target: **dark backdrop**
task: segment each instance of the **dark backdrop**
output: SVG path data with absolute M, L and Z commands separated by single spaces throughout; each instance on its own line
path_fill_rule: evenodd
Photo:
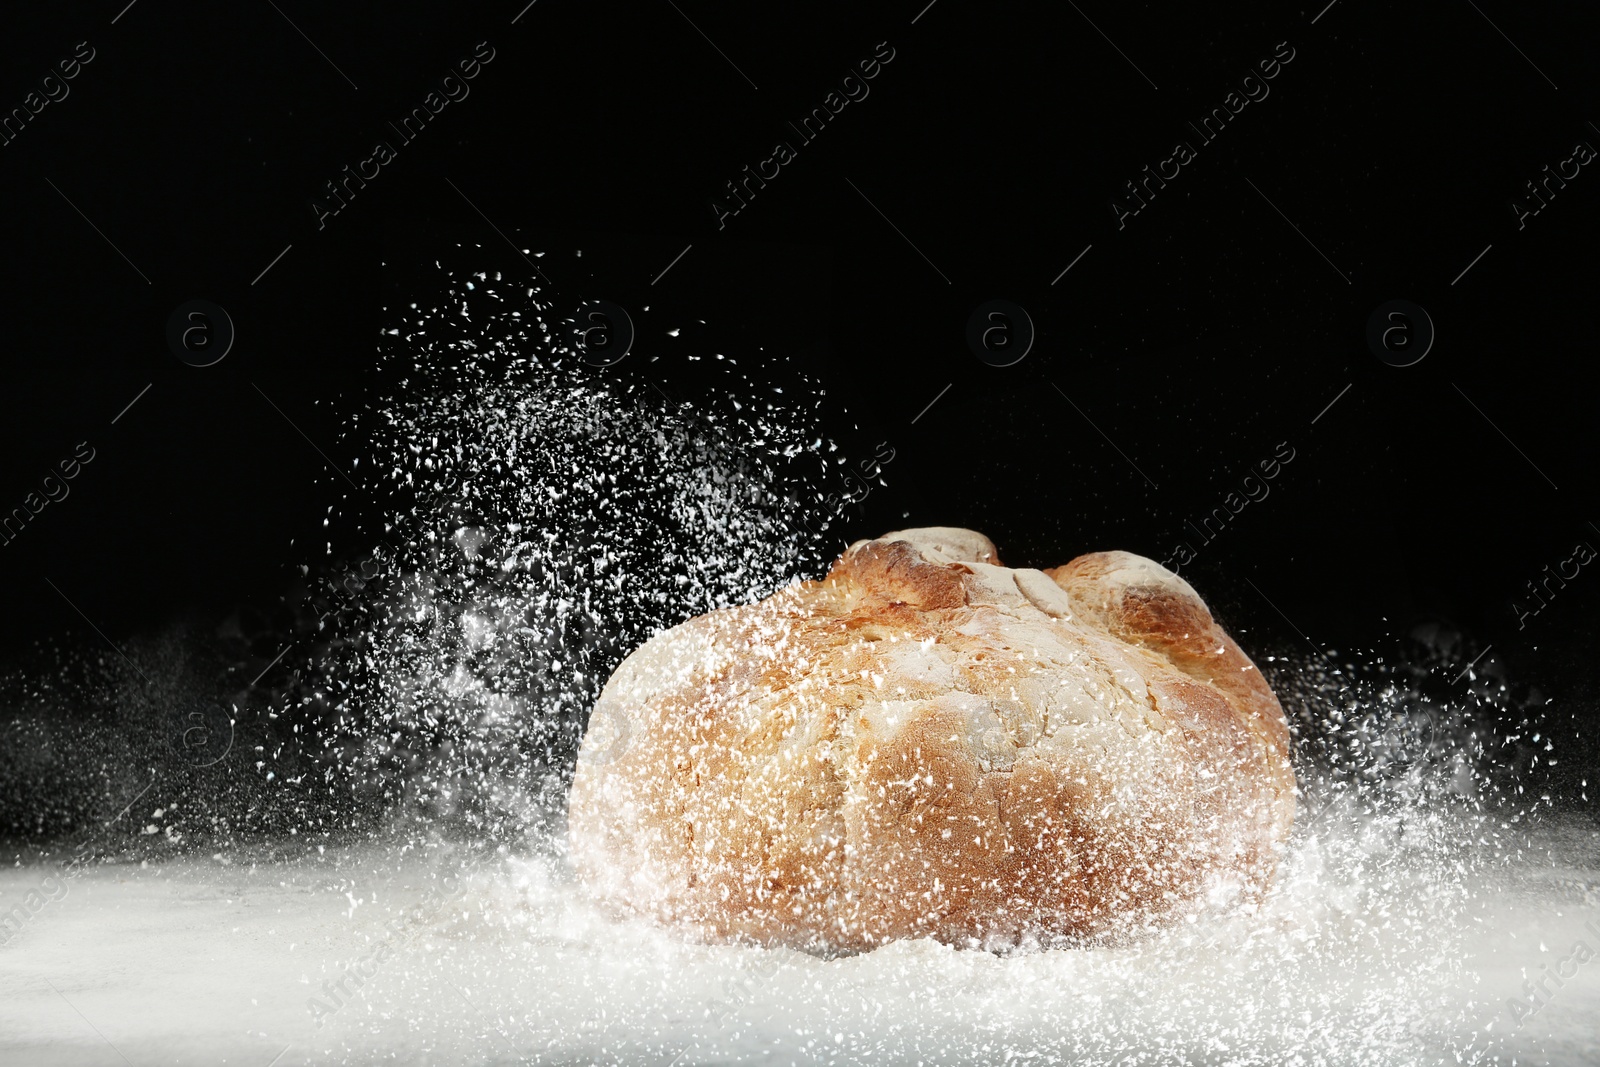
M 1573 709 L 1593 707 L 1596 573 L 1549 585 L 1540 612 L 1526 587 L 1600 537 L 1592 492 L 1593 245 L 1600 179 L 1573 157 L 1579 141 L 1598 147 L 1593 18 L 1570 6 L 1536 11 L 1501 4 L 1152 6 L 911 3 L 760 8 L 692 2 L 417 4 L 115 0 L 6 12 L 0 37 L 0 110 L 59 96 L 9 129 L 0 156 L 6 274 L 0 377 L 0 506 L 9 514 L 85 441 L 95 457 L 0 550 L 5 639 L 11 646 L 92 624 L 112 640 L 187 612 L 276 599 L 330 509 L 380 514 L 327 467 L 353 458 L 339 428 L 373 389 L 377 337 L 420 268 L 465 243 L 481 267 L 532 274 L 517 248 L 538 250 L 559 289 L 628 306 L 642 327 L 635 353 L 603 374 L 645 378 L 678 400 L 702 400 L 716 381 L 663 345 L 664 327 L 706 320 L 699 344 L 744 352 L 753 377 L 807 371 L 826 391 L 826 429 L 863 459 L 887 443 L 886 484 L 846 514 L 840 540 L 913 524 L 971 525 L 992 535 L 1009 561 L 1050 566 L 1085 550 L 1118 546 L 1167 560 L 1186 542 L 1195 555 L 1182 569 L 1251 645 L 1372 646 L 1423 621 L 1445 620 Z M 206 369 L 180 363 L 164 338 L 169 314 L 194 297 L 224 306 L 238 332 L 227 358 Z M 990 367 L 967 346 L 968 315 L 992 297 L 1025 307 L 1038 332 L 1026 359 Z M 1372 310 L 1396 297 L 1426 308 L 1437 337 L 1420 364 L 1388 366 L 1365 338 Z M 409 145 L 388 129 L 482 41 L 494 56 Z M 810 144 L 791 130 L 862 59 L 894 55 Z M 320 225 L 313 203 L 382 137 L 398 154 Z M 797 155 L 720 225 L 713 202 L 782 139 Z M 1193 127 L 1265 60 L 1275 73 L 1209 143 Z M 1264 497 L 1230 509 L 1252 466 L 1292 449 Z M 1195 157 L 1134 201 L 1124 186 L 1161 166 L 1183 140 Z M 41 84 L 45 74 L 92 52 L 70 81 Z

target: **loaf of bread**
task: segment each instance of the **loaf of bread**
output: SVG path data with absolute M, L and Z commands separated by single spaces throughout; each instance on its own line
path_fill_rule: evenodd
M 1005 568 L 990 540 L 969 530 L 927 527 L 852 544 L 823 580 L 789 585 L 764 601 L 696 617 L 651 639 L 619 665 L 596 704 L 580 753 L 569 804 L 568 838 L 574 869 L 595 897 L 616 911 L 649 916 L 698 936 L 828 951 L 864 950 L 893 939 L 927 936 L 958 945 L 993 948 L 1115 939 L 1209 908 L 1257 899 L 1269 883 L 1296 804 L 1285 717 L 1269 686 L 1186 581 L 1145 557 L 1098 551 L 1048 571 Z

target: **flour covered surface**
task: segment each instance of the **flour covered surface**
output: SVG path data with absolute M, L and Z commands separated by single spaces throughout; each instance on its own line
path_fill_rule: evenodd
M 761 602 L 700 615 L 649 640 L 618 667 L 594 709 L 579 756 L 569 807 L 569 846 L 580 879 L 599 902 L 620 913 L 645 915 L 699 938 L 852 952 L 915 936 L 990 950 L 1119 938 L 1209 910 L 1256 903 L 1269 884 L 1294 816 L 1294 787 L 1285 717 L 1269 686 L 1187 583 L 1152 561 L 1124 552 L 1095 552 L 1048 571 L 1006 568 L 990 540 L 972 531 L 929 527 L 852 544 L 823 580 L 793 584 Z

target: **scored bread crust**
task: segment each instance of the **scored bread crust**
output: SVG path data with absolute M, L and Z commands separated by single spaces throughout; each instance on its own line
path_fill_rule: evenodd
M 576 874 L 601 903 L 709 938 L 847 952 L 917 935 L 988 947 L 1114 936 L 1264 893 L 1293 820 L 1294 792 L 1286 720 L 1269 686 L 1186 581 L 1150 560 L 1125 552 L 1093 552 L 1049 571 L 1005 568 L 989 539 L 968 530 L 928 527 L 850 545 L 823 580 L 792 584 L 759 603 L 714 611 L 652 637 L 618 667 L 596 703 L 580 753 L 569 803 L 568 840 Z

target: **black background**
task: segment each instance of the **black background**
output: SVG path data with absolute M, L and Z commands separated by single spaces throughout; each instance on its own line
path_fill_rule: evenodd
M 1519 628 L 1524 583 L 1600 538 L 1592 493 L 1595 325 L 1592 259 L 1600 180 L 1588 166 L 1520 230 L 1510 202 L 1582 140 L 1598 146 L 1593 18 L 1569 6 L 1539 10 L 1468 3 L 1061 7 L 934 2 L 770 8 L 696 3 L 304 4 L 114 1 L 6 13 L 0 43 L 0 109 L 10 110 L 82 40 L 96 57 L 0 154 L 0 219 L 7 256 L 0 386 L 0 509 L 14 508 L 85 439 L 97 458 L 0 553 L 5 639 L 12 646 L 94 624 L 112 640 L 180 614 L 278 598 L 330 510 L 381 515 L 323 460 L 351 470 L 346 418 L 375 389 L 378 334 L 435 258 L 531 275 L 515 247 L 533 249 L 562 291 L 620 302 L 641 326 L 634 356 L 598 374 L 640 378 L 691 404 L 717 385 L 682 352 L 735 351 L 754 378 L 809 373 L 826 392 L 827 430 L 863 459 L 887 441 L 886 483 L 849 514 L 841 540 L 915 524 L 981 528 L 1014 564 L 1053 565 L 1087 550 L 1118 546 L 1164 560 L 1185 539 L 1199 555 L 1184 571 L 1253 652 L 1269 645 L 1369 646 L 1428 619 L 1448 620 L 1567 706 L 1593 717 L 1596 576 L 1587 569 Z M 311 203 L 346 164 L 353 166 L 481 40 L 496 57 L 413 143 L 319 230 Z M 1368 313 L 1393 297 L 1425 306 L 1439 337 L 1421 364 L 1397 369 L 1377 360 L 1363 338 Z M 1017 366 L 988 367 L 964 343 L 967 314 L 994 296 L 1026 306 L 1040 334 Z M 225 361 L 197 370 L 166 349 L 167 315 L 196 296 L 226 307 L 238 337 Z M 1297 457 L 1210 545 L 1186 532 L 1282 441 Z M 811 145 L 788 130 L 884 40 L 895 57 Z M 1213 143 L 1188 130 L 1282 42 L 1295 56 Z M 1199 156 L 1120 230 L 1110 200 L 1183 139 Z M 784 139 L 799 156 L 720 230 L 710 200 Z M 668 346 L 669 325 L 698 331 Z

